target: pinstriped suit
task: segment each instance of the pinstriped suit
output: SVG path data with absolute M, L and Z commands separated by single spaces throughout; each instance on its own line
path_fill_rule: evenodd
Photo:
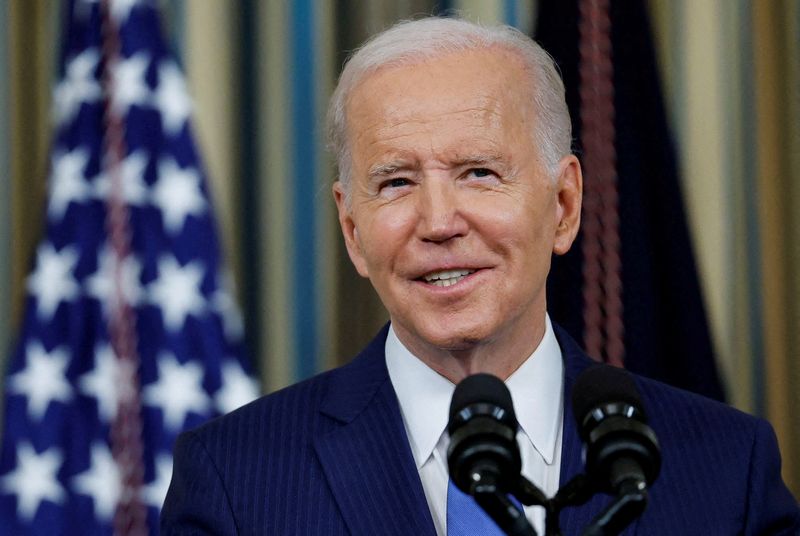
M 385 328 L 352 363 L 271 395 L 181 436 L 176 444 L 174 475 L 162 513 L 162 534 L 361 535 L 408 534 L 416 536 L 436 536 L 404 429 L 398 403 L 387 373 L 384 354 Z M 637 379 L 651 425 L 662 443 L 663 471 L 652 489 L 648 510 L 625 534 L 662 535 L 800 534 L 800 510 L 779 476 L 780 459 L 773 431 L 767 423 L 717 403 L 649 380 Z M 591 363 L 564 331 L 554 326 L 565 360 L 565 416 L 561 476 L 562 483 L 582 470 L 581 447 L 568 397 L 577 374 Z M 608 496 L 597 496 L 584 506 L 563 511 L 560 523 L 566 535 L 577 534 L 608 501 Z

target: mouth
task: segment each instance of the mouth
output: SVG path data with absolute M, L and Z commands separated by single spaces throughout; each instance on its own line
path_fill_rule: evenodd
M 418 279 L 432 285 L 440 287 L 448 287 L 456 284 L 477 271 L 473 269 L 456 269 L 452 270 L 445 270 L 428 273 Z

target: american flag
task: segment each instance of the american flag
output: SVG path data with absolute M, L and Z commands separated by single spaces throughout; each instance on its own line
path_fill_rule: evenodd
M 178 433 L 255 398 L 259 392 L 242 357 L 242 323 L 222 270 L 219 245 L 204 177 L 189 127 L 190 103 L 180 69 L 161 35 L 156 4 L 134 0 L 74 0 L 67 3 L 61 76 L 54 92 L 54 131 L 49 178 L 45 236 L 37 249 L 34 267 L 27 281 L 25 313 L 18 343 L 10 359 L 5 385 L 5 420 L 0 466 L 0 531 L 4 534 L 156 534 L 158 513 L 172 475 L 171 449 Z

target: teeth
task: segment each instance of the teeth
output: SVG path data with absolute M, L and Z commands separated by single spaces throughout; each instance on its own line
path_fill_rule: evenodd
M 443 287 L 447 287 L 455 284 L 471 273 L 474 273 L 474 270 L 447 270 L 445 271 L 435 272 L 424 276 L 425 281 L 436 286 Z

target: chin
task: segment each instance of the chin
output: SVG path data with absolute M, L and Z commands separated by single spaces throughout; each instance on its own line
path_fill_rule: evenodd
M 437 330 L 433 332 L 425 330 L 420 331 L 421 337 L 429 344 L 439 349 L 449 351 L 462 351 L 469 350 L 479 345 L 486 340 L 487 335 L 482 333 L 477 329 L 471 329 L 467 328 L 455 329 L 449 327 L 441 330 Z

